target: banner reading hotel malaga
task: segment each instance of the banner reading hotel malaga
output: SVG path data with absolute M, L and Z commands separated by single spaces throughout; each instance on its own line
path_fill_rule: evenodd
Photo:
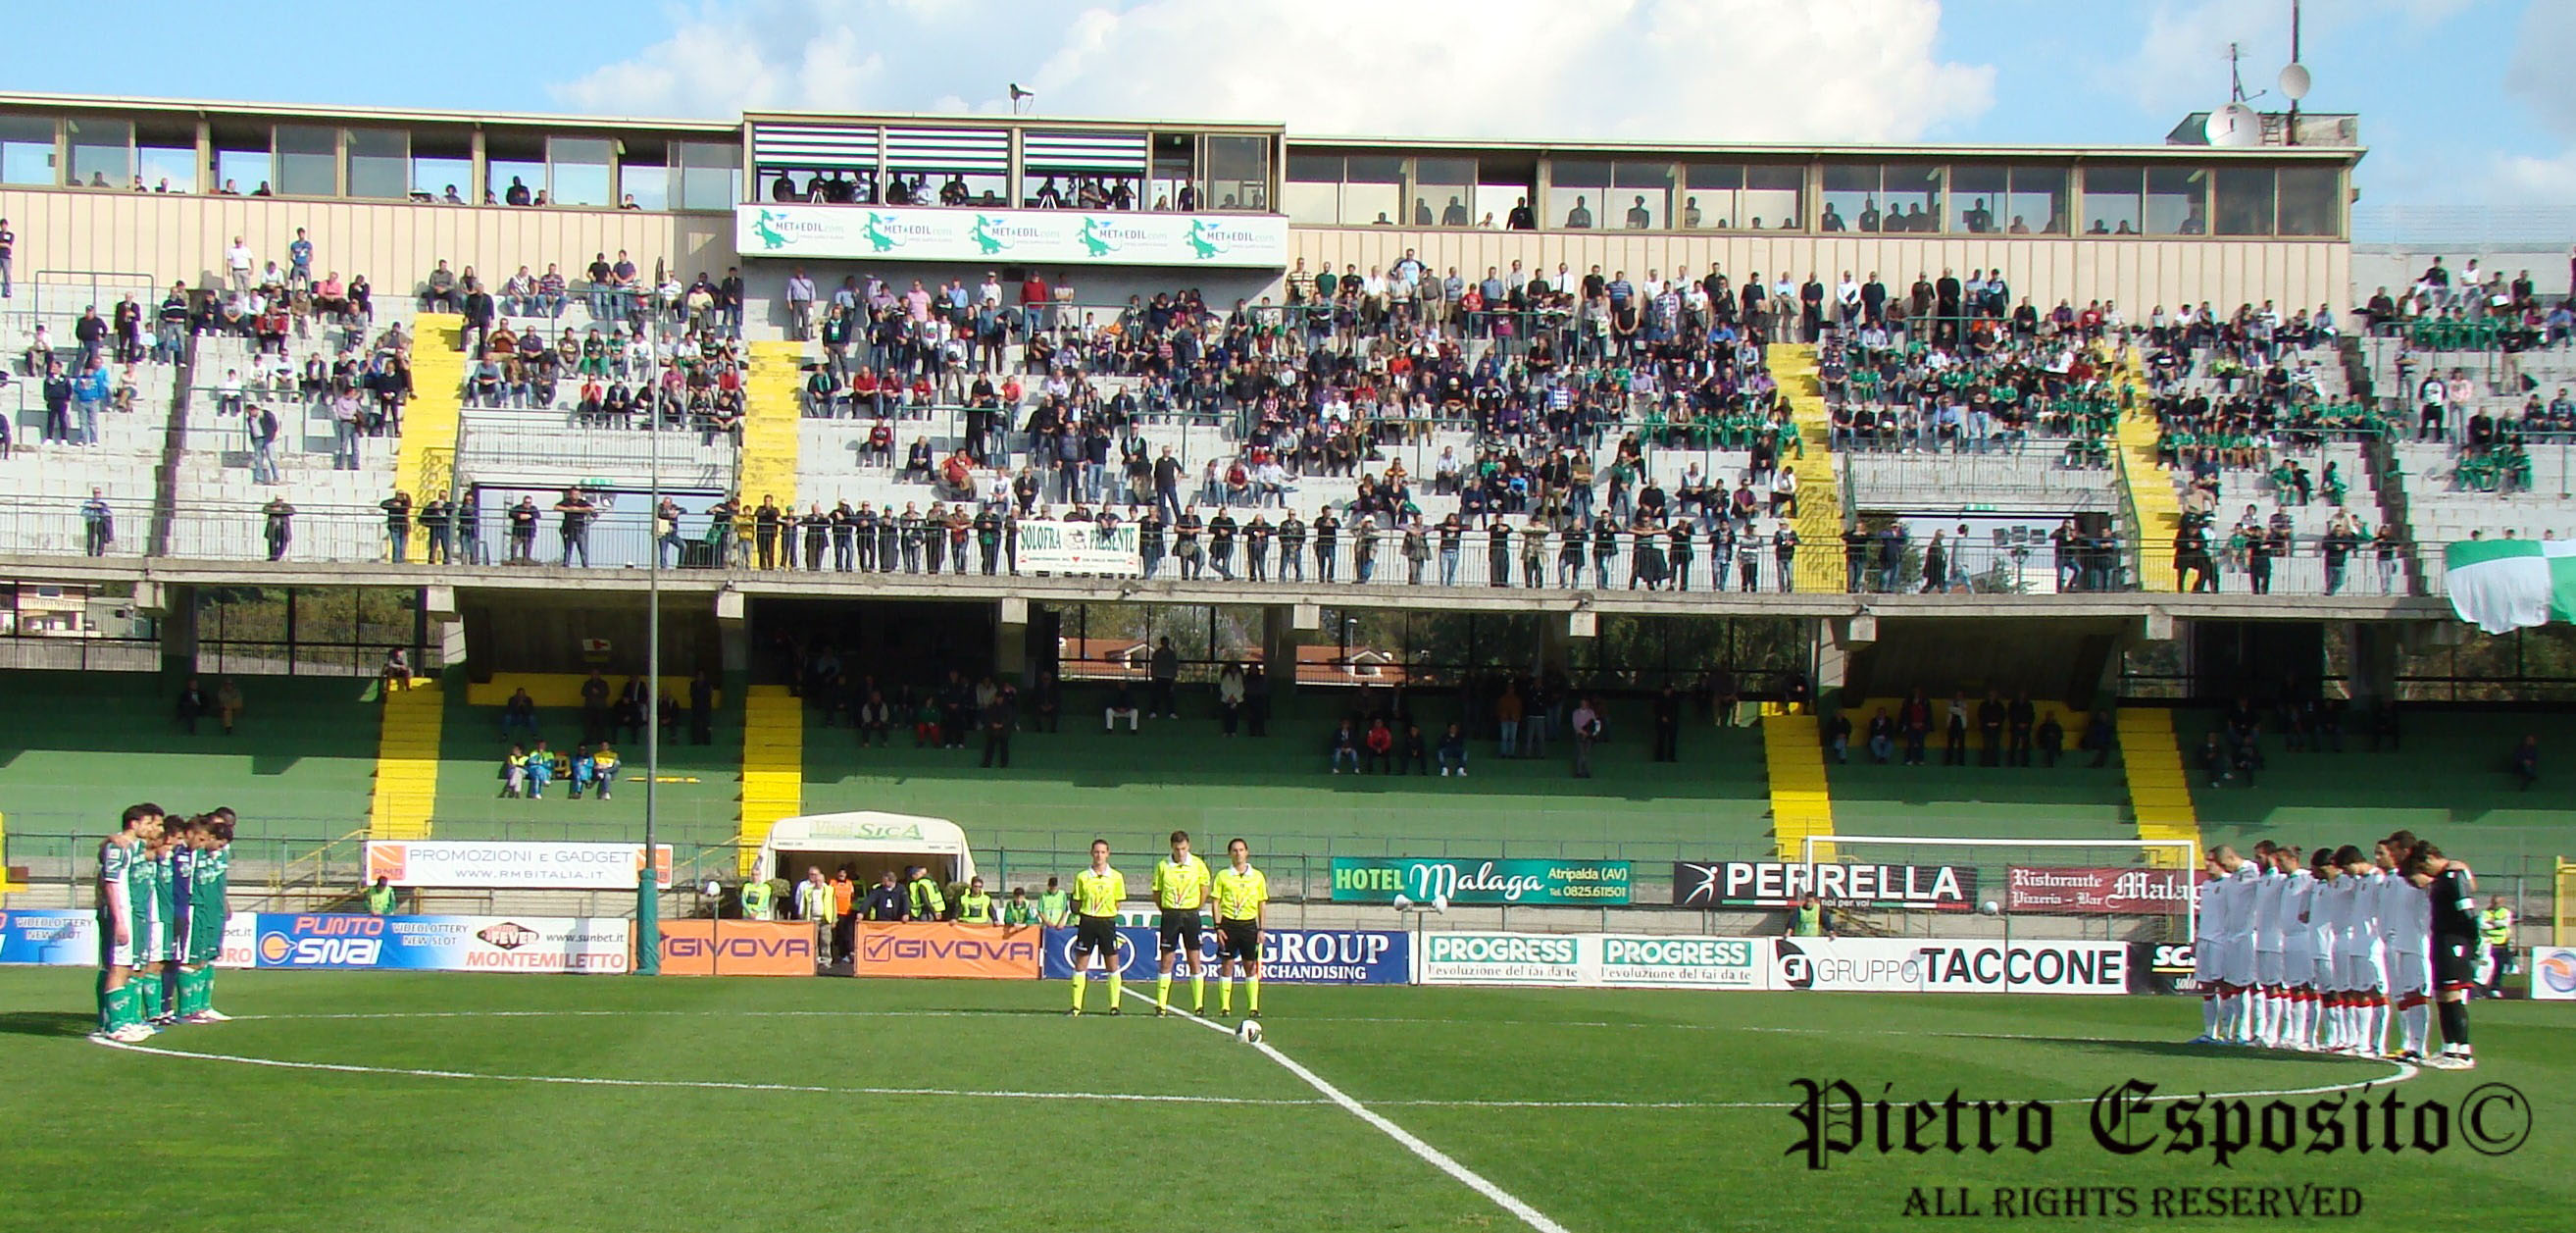
M 476 841 L 370 841 L 366 844 L 366 882 L 385 877 L 393 886 L 434 888 L 634 890 L 642 862 L 641 844 L 588 842 Z M 672 885 L 672 848 L 668 845 L 656 845 L 657 885 L 666 889 Z
M 1628 861 L 1534 859 L 1336 858 L 1331 861 L 1332 899 L 1336 902 L 1385 903 L 1400 895 L 1424 904 L 1445 897 L 1450 903 L 1470 905 L 1521 904 L 1628 904 L 1633 870 Z
M 2183 870 L 2110 867 L 2011 867 L 2007 869 L 2006 911 L 2083 915 L 2183 915 L 2191 892 L 2187 874 Z
M 1677 862 L 1673 867 L 1673 901 L 1676 906 L 1697 908 L 1790 907 L 1812 892 L 1824 903 L 1837 907 L 1900 908 L 1965 911 L 1974 906 L 1979 874 L 1974 866 L 1942 865 L 1929 866 L 1759 861 L 1716 862 Z
M 1287 219 L 1279 215 L 1138 213 L 1109 211 L 891 207 L 848 205 L 747 204 L 736 207 L 736 249 L 747 258 L 866 258 L 884 261 L 966 262 L 1284 268 L 1287 264 Z

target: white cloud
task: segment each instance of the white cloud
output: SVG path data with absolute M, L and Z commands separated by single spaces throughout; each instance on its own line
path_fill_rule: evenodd
M 2146 28 L 2133 53 L 2113 63 L 2109 76 L 2142 107 L 2172 112 L 2176 121 L 2188 112 L 2213 108 L 2228 101 L 2229 80 L 2226 53 L 2231 42 L 2239 48 L 2242 83 L 2249 94 L 2267 94 L 2256 106 L 2267 111 L 2286 107 L 2288 101 L 2278 94 L 2277 73 L 2290 60 L 2290 30 L 2286 6 L 2242 0 L 2158 0 L 2146 14 Z M 2311 110 L 2367 111 L 2371 92 L 2386 84 L 2337 78 L 2330 65 L 2318 64 L 2320 47 L 2356 37 L 2407 37 L 2443 22 L 2466 9 L 2473 0 L 2311 0 L 2303 8 L 2303 55 L 2310 60 L 2320 94 L 2307 101 Z
M 1400 6 L 1366 0 L 1104 0 L 1085 8 L 1027 0 L 715 0 L 675 15 L 670 38 L 552 89 L 567 104 L 599 112 L 725 116 L 745 109 L 1003 111 L 1009 82 L 1035 90 L 1043 114 L 1285 122 L 1293 133 L 1731 140 L 1906 140 L 1981 115 L 1992 103 L 1993 68 L 1938 57 L 1939 0 L 1842 0 L 1829 7 L 1755 0 L 1418 0 Z

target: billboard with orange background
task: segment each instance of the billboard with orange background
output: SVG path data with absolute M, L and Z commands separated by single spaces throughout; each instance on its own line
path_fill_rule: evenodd
M 1044 941 L 1040 927 L 961 924 L 946 922 L 865 922 L 859 922 L 852 975 L 887 977 L 1037 979 Z
M 700 918 L 661 921 L 661 972 L 666 975 L 701 976 L 811 976 L 817 974 L 816 929 L 805 922 L 720 921 Z

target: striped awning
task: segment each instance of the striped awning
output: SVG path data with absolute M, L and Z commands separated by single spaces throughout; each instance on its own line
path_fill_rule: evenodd
M 873 127 L 787 124 L 755 124 L 753 131 L 754 160 L 759 169 L 828 170 L 871 170 L 878 165 L 879 130 Z
M 1022 137 L 1022 162 L 1026 173 L 1114 173 L 1136 175 L 1146 174 L 1148 159 L 1147 135 L 1140 133 L 1051 133 L 1025 132 Z
M 1007 131 L 995 129 L 888 128 L 885 134 L 888 167 L 898 171 L 985 174 L 1007 174 L 1009 167 L 1009 140 Z

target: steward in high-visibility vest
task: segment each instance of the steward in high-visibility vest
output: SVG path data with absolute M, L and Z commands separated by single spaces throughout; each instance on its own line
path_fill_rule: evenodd
M 912 869 L 908 889 L 908 912 L 911 919 L 917 921 L 936 921 L 946 918 L 947 912 L 945 897 L 936 881 L 929 877 L 924 867 L 916 866 Z
M 1051 876 L 1038 901 L 1037 913 L 1040 922 L 1047 927 L 1063 927 L 1071 924 L 1071 903 L 1069 894 L 1061 889 L 1058 878 Z
M 739 890 L 743 920 L 766 921 L 771 919 L 773 890 L 768 881 L 755 879 L 744 882 Z
M 970 881 L 969 888 L 959 896 L 957 919 L 960 923 L 981 924 L 994 924 L 992 897 L 984 889 L 983 879 L 979 876 Z

